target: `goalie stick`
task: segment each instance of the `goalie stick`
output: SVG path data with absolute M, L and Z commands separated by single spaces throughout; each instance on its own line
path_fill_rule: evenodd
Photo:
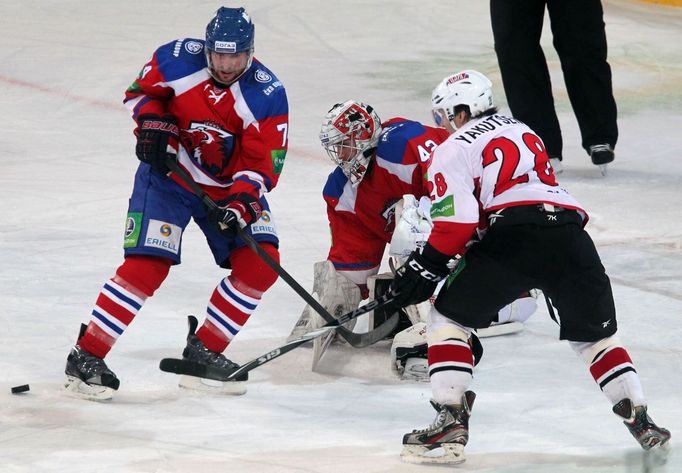
M 294 340 L 272 350 L 242 365 L 236 370 L 229 372 L 175 358 L 165 358 L 161 360 L 159 367 L 162 371 L 193 376 L 203 378 L 213 379 L 219 381 L 238 381 L 246 379 L 246 374 L 256 368 L 282 355 L 313 339 L 340 329 L 342 325 L 364 314 L 387 305 L 394 301 L 391 293 L 386 293 L 381 298 L 371 301 L 367 304 L 347 313 L 319 328 L 309 332 Z M 398 314 L 393 315 L 397 323 Z
M 333 323 L 336 319 L 310 294 L 280 265 L 243 229 L 239 227 L 238 236 L 272 269 L 329 324 Z M 398 316 L 396 315 L 374 329 L 364 333 L 356 333 L 344 327 L 339 326 L 334 330 L 353 347 L 360 348 L 369 346 L 385 338 L 391 333 L 398 323 Z M 210 210 L 219 207 L 178 163 L 175 159 L 169 156 L 165 162 L 169 169 L 183 181 L 191 190 Z

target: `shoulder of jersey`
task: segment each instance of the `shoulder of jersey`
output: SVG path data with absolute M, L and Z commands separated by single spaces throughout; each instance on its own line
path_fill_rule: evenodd
M 383 123 L 381 132 L 377 147 L 377 155 L 387 161 L 395 163 L 403 163 L 405 156 L 405 152 L 411 140 L 425 133 L 429 129 L 420 123 L 402 118 L 392 118 Z
M 167 81 L 172 81 L 195 73 L 207 67 L 206 57 L 204 51 L 204 40 L 189 38 L 183 38 L 168 43 L 161 46 L 156 50 L 155 55 L 157 66 Z
M 327 181 L 324 187 L 323 192 L 324 197 L 329 198 L 339 198 L 343 193 L 344 188 L 348 182 L 348 177 L 344 174 L 342 169 L 336 166 L 336 169 L 328 176 Z
M 274 73 L 264 66 L 261 62 L 254 58 L 251 67 L 246 72 L 239 81 L 242 95 L 253 112 L 257 119 L 275 115 L 286 115 L 288 112 L 288 102 L 284 86 Z

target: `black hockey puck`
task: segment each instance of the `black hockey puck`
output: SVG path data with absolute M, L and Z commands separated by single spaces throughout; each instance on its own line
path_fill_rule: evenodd
M 11 388 L 11 390 L 12 394 L 16 394 L 29 391 L 30 388 L 28 384 L 24 384 L 26 385 L 15 386 Z

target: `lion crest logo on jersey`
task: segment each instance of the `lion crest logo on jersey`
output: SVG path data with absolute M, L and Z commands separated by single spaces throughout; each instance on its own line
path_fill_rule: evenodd
M 367 140 L 371 139 L 375 132 L 375 122 L 366 110 L 356 104 L 352 104 L 333 122 L 333 126 L 343 135 L 352 135 L 354 139 L 363 140 Z
M 197 163 L 214 175 L 218 175 L 222 170 L 226 168 L 234 149 L 234 136 L 214 123 L 204 122 L 191 122 L 183 135 L 183 143 L 188 151 Z

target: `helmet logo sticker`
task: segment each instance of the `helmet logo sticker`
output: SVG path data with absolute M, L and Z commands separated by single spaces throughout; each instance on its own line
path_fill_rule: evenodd
M 236 42 L 232 41 L 215 41 L 215 47 L 214 45 L 215 52 L 220 53 L 235 53 L 237 47 Z

